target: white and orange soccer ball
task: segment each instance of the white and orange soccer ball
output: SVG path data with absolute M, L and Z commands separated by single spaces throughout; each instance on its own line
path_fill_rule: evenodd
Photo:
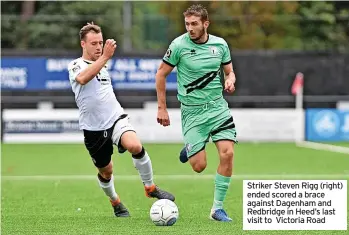
M 154 224 L 158 226 L 171 226 L 175 224 L 178 219 L 179 215 L 179 213 L 177 205 L 173 202 L 167 199 L 161 199 L 154 202 L 150 210 L 150 217 Z

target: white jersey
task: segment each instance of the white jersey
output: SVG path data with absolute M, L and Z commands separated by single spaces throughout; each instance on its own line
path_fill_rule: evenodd
M 70 84 L 75 95 L 75 100 L 79 110 L 79 128 L 92 131 L 96 131 L 105 130 L 111 127 L 120 115 L 125 113 L 123 109 L 117 100 L 111 83 L 111 79 L 106 67 L 102 68 L 100 72 L 94 78 L 84 85 L 79 84 L 76 80 L 76 77 L 93 62 L 80 58 L 79 58 L 69 63 L 68 67 Z

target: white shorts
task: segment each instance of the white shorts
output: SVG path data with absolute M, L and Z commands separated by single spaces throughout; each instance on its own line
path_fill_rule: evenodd
M 134 128 L 129 122 L 129 117 L 127 116 L 125 117 L 120 119 L 116 121 L 111 138 L 114 145 L 116 145 L 118 148 L 119 153 L 123 153 L 127 150 L 121 145 L 121 137 L 125 132 L 130 131 L 136 132 Z

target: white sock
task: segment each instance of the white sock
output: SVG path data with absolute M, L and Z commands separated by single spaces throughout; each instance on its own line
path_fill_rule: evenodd
M 135 158 L 133 155 L 133 162 L 135 167 L 138 171 L 144 185 L 146 186 L 150 186 L 154 184 L 153 179 L 153 173 L 151 160 L 147 152 L 145 150 L 144 152 L 144 156 L 140 158 Z
M 109 198 L 113 201 L 114 201 L 118 199 L 118 195 L 115 190 L 114 185 L 114 179 L 113 174 L 109 182 L 102 182 L 97 176 L 99 184 L 102 189 Z

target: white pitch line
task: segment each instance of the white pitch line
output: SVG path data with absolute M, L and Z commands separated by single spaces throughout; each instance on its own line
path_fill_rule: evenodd
M 342 178 L 349 179 L 349 174 L 271 174 L 267 175 L 233 175 L 232 179 L 244 180 L 253 179 L 324 179 L 322 180 L 331 179 L 335 179 Z M 4 180 L 15 180 L 19 181 L 32 180 L 97 180 L 96 175 L 34 175 L 32 176 L 2 176 L 1 179 Z M 154 179 L 165 180 L 208 180 L 206 179 L 214 180 L 215 175 L 206 174 L 204 175 L 196 174 L 198 175 L 154 175 Z M 131 181 L 136 180 L 140 180 L 140 177 L 137 175 L 114 175 L 114 178 L 116 181 L 121 180 L 126 180 Z
M 330 144 L 319 143 L 306 141 L 301 141 L 303 142 L 298 142 L 297 141 L 296 146 L 300 147 L 313 149 L 318 150 L 322 150 L 339 153 L 348 154 L 349 154 L 349 147 L 332 145 Z

